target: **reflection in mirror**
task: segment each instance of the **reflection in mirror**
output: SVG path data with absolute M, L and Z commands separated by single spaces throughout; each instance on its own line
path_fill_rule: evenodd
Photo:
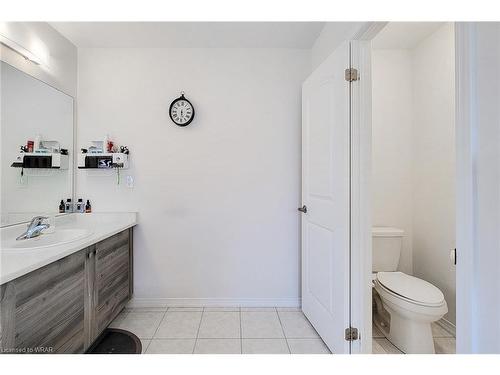
M 1 115 L 0 119 L 1 141 L 1 226 L 9 225 L 30 220 L 33 216 L 58 214 L 60 201 L 73 197 L 73 98 L 50 86 L 22 72 L 3 62 L 0 62 L 0 89 Z

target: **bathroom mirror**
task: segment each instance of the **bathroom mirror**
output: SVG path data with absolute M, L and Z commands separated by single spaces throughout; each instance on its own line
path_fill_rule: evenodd
M 1 61 L 0 70 L 0 123 L 1 149 L 0 153 L 1 167 L 1 200 L 0 204 L 1 226 L 5 226 L 28 221 L 34 216 L 59 214 L 59 204 L 62 199 L 73 198 L 74 143 L 73 98 L 49 85 Z

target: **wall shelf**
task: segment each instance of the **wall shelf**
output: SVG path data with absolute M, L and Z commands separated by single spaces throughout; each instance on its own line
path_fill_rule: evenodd
M 80 153 L 78 160 L 78 169 L 108 170 L 113 169 L 128 169 L 129 165 L 129 159 L 128 154 L 122 153 Z
M 14 161 L 10 166 L 15 168 L 34 169 L 54 169 L 67 170 L 69 166 L 69 157 L 67 154 L 53 153 L 30 153 L 20 152 L 16 157 Z

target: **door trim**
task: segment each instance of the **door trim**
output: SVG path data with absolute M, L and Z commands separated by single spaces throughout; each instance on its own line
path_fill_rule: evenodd
M 474 184 L 475 175 L 474 166 L 474 153 L 477 146 L 473 135 L 478 125 L 476 115 L 476 98 L 474 90 L 476 83 L 476 68 L 473 64 L 474 59 L 476 31 L 475 24 L 458 22 L 455 26 L 455 107 L 456 161 L 456 246 L 458 253 L 458 261 L 456 267 L 456 353 L 473 353 L 474 331 L 473 327 L 474 259 L 475 245 L 474 234 L 474 227 L 476 223 L 475 208 L 475 200 L 476 190 Z
M 371 338 L 372 334 L 371 309 L 371 181 L 371 126 L 371 41 L 386 24 L 386 22 L 366 22 L 353 37 L 353 63 L 360 73 L 359 85 L 354 85 L 351 99 L 353 135 L 352 140 L 352 186 L 360 191 L 353 191 L 351 205 L 352 224 L 351 275 L 353 275 L 351 287 L 352 299 L 352 325 L 358 327 L 361 337 L 358 344 L 352 345 L 352 353 L 371 353 Z M 473 317 L 472 313 L 473 289 L 474 228 L 475 220 L 474 214 L 475 194 L 473 161 L 475 145 L 473 135 L 478 122 L 475 116 L 476 107 L 474 89 L 476 78 L 472 58 L 474 52 L 475 24 L 467 22 L 455 22 L 455 88 L 456 170 L 456 246 L 459 251 L 459 260 L 456 271 L 457 353 L 471 353 L 473 349 Z
M 371 75 L 371 41 L 366 39 L 365 34 L 359 34 L 359 39 L 351 41 L 351 67 L 359 70 L 359 80 L 351 83 L 351 209 L 351 263 L 350 267 L 351 283 L 351 326 L 358 328 L 360 335 L 358 340 L 351 342 L 351 354 L 370 354 L 372 350 L 372 313 L 371 308 L 372 302 L 371 272 L 372 268 L 371 233 L 372 220 L 371 213 Z M 369 23 L 373 26 L 363 28 L 373 36 L 373 30 L 380 30 L 386 23 Z

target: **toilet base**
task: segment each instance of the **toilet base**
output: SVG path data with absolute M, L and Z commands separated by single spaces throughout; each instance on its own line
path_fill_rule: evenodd
M 404 353 L 411 354 L 434 354 L 435 352 L 431 324 L 441 318 L 447 310 L 446 304 L 440 307 L 434 308 L 421 308 L 415 307 L 411 310 L 404 308 L 400 302 L 396 304 L 389 300 L 385 294 L 382 296 L 375 289 L 373 295 L 376 306 L 373 320 L 375 324 L 389 341 Z
M 406 319 L 402 316 L 393 312 L 389 311 L 391 318 L 389 330 L 387 336 L 388 340 L 404 353 L 411 354 L 434 354 L 435 352 L 431 326 L 431 322 L 420 322 L 410 319 Z

